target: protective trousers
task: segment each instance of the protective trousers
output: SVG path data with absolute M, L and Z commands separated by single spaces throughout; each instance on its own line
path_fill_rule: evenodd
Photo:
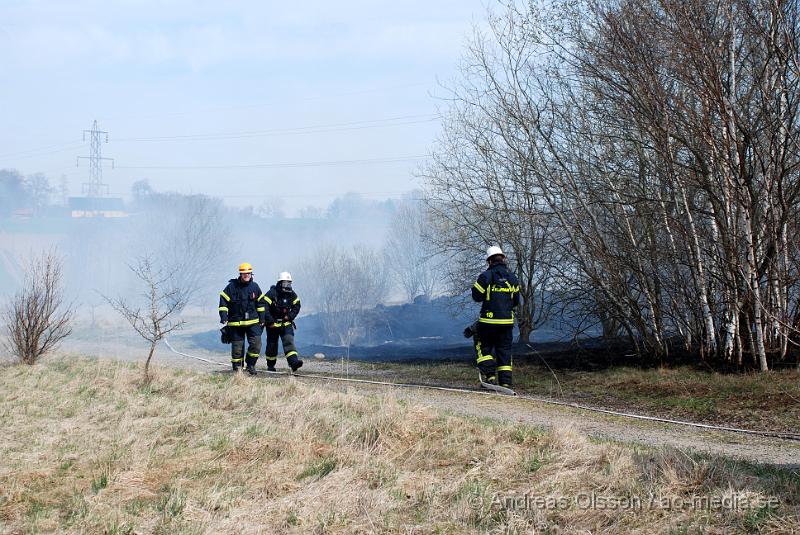
M 494 325 L 479 323 L 478 332 L 474 339 L 478 366 L 485 379 L 496 375 L 497 381 L 500 385 L 513 386 L 512 375 L 512 361 L 511 350 L 513 339 L 513 325 Z
M 265 353 L 268 366 L 274 366 L 277 360 L 279 338 L 282 344 L 284 354 L 290 366 L 298 361 L 298 354 L 294 342 L 294 328 L 290 325 L 267 329 L 267 344 Z
M 228 326 L 228 330 L 231 340 L 231 362 L 234 370 L 240 369 L 244 361 L 248 367 L 255 365 L 261 350 L 261 343 L 262 327 L 258 324 L 247 326 Z M 245 358 L 244 351 L 244 342 L 246 337 L 247 343 L 247 353 Z

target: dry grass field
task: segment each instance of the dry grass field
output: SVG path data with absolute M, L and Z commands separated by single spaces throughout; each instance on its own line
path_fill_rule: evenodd
M 651 449 L 589 439 L 565 428 L 549 431 L 490 420 L 469 420 L 386 396 L 366 396 L 299 383 L 287 377 L 269 379 L 158 368 L 152 385 L 141 384 L 141 369 L 130 363 L 75 358 L 51 360 L 35 366 L 3 366 L 0 376 L 0 533 L 546 533 L 800 533 L 800 477 L 798 473 L 664 449 Z

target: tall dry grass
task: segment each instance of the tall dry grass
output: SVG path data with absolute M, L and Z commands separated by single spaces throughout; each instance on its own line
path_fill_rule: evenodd
M 0 533 L 141 533 L 661 533 L 800 532 L 800 479 L 796 473 L 689 455 L 673 450 L 654 450 L 591 440 L 562 428 L 551 432 L 488 420 L 472 421 L 386 397 L 367 397 L 303 384 L 289 378 L 258 379 L 157 368 L 154 382 L 142 387 L 137 367 L 113 361 L 56 360 L 32 367 L 3 367 L 0 376 Z M 691 497 L 736 501 L 740 507 L 691 507 Z

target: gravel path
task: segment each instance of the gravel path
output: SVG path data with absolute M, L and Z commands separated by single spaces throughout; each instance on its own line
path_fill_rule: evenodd
M 485 417 L 543 427 L 570 427 L 581 433 L 597 438 L 657 447 L 669 446 L 684 450 L 701 452 L 786 468 L 800 469 L 800 442 L 787 440 L 754 436 L 730 432 L 706 430 L 678 425 L 644 421 L 588 412 L 573 408 L 556 406 L 525 399 L 478 393 L 459 393 L 422 389 L 401 388 L 357 383 L 353 384 L 313 379 L 297 378 L 302 381 L 317 384 L 322 383 L 327 388 L 354 393 L 389 395 L 455 414 L 466 416 Z

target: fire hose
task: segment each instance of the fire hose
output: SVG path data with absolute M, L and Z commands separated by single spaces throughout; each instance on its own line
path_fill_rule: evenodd
M 723 426 L 623 412 L 570 402 L 528 395 L 518 395 L 514 398 L 528 401 L 571 408 L 586 411 L 633 419 L 693 427 L 704 429 L 768 437 L 796 441 L 800 441 L 800 434 L 794 433 L 745 429 L 728 426 Z M 481 395 L 505 396 L 494 392 L 465 388 L 409 383 L 398 383 L 332 376 L 321 374 L 296 373 L 275 371 L 277 372 L 263 372 L 272 375 L 283 375 L 301 378 L 377 385 L 398 388 L 411 388 Z M 227 364 L 178 351 L 172 347 L 168 340 L 164 339 L 166 346 L 175 354 L 200 361 L 209 364 L 229 368 Z

